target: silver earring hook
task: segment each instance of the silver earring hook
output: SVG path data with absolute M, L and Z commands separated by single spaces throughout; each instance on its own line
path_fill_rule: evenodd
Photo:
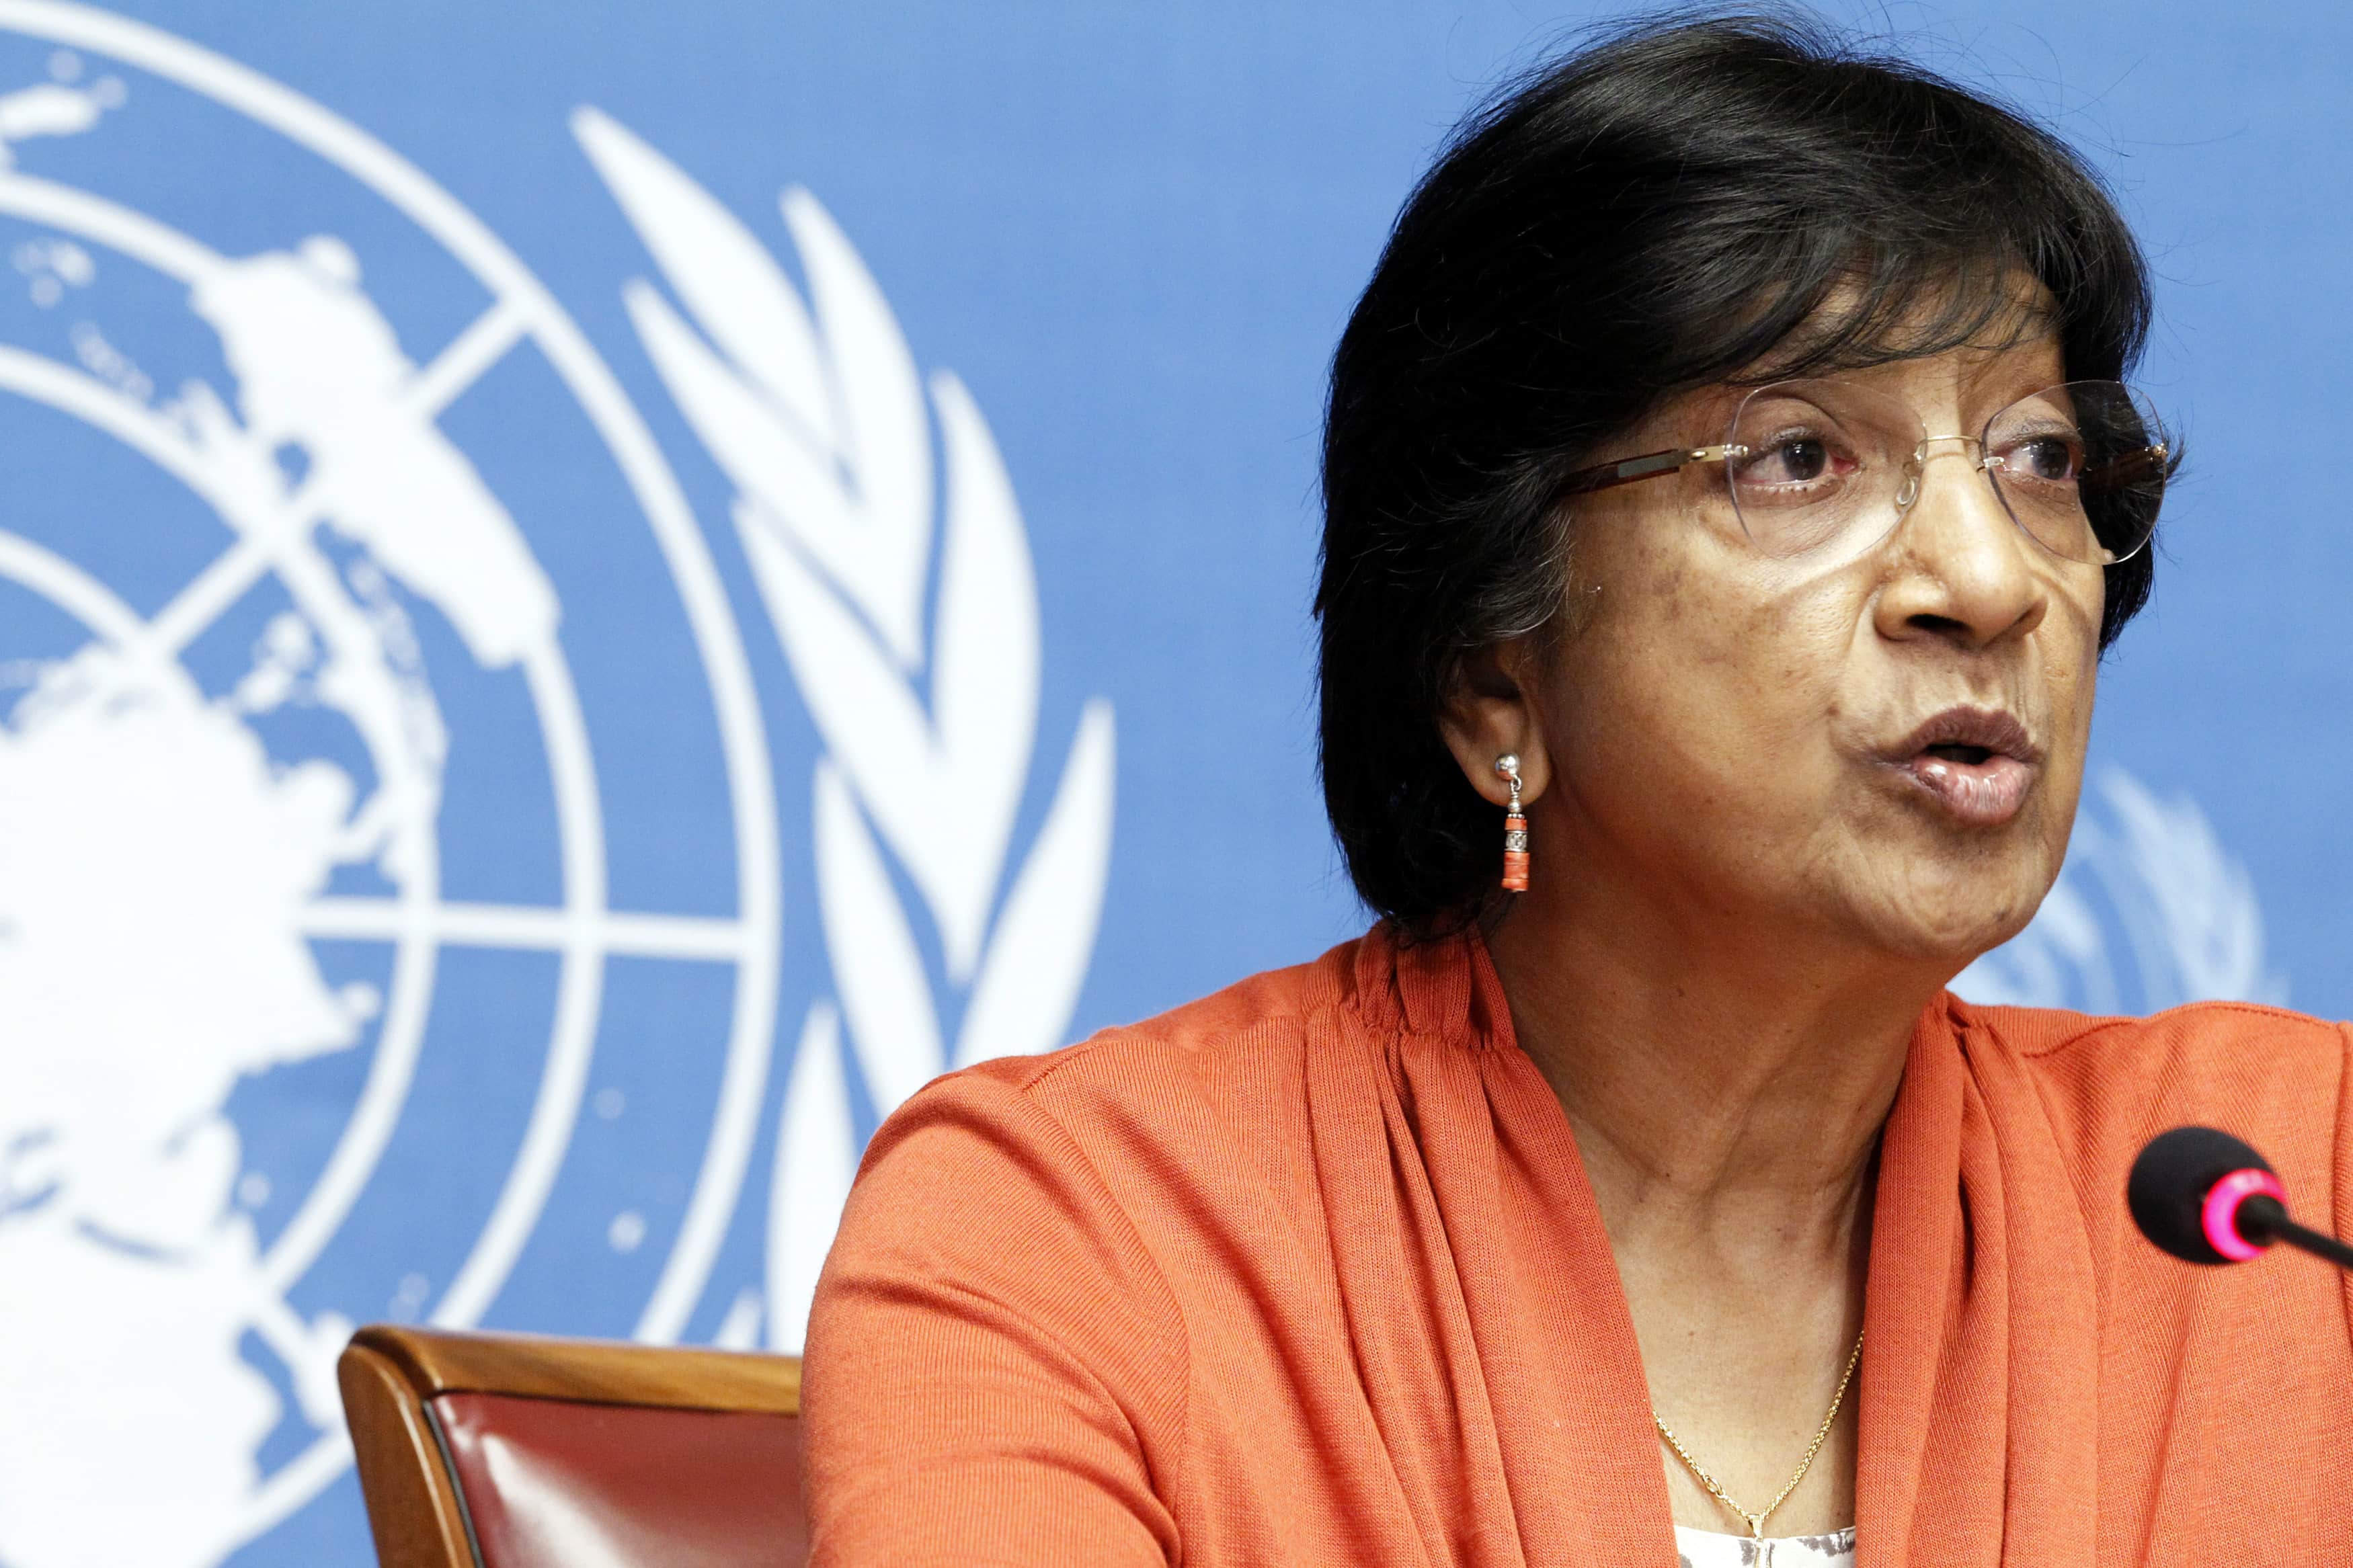
M 1494 770 L 1507 784 L 1510 793 L 1509 809 L 1515 814 L 1520 810 L 1522 784 L 1519 774 L 1520 760 L 1516 753 L 1507 752 L 1498 757 L 1494 763 Z

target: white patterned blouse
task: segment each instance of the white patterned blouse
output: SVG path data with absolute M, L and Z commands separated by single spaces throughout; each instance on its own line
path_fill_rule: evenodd
M 1827 1534 L 1757 1540 L 1743 1536 L 1710 1532 L 1677 1526 L 1675 1530 L 1681 1568 L 1855 1568 L 1855 1531 L 1852 1527 Z

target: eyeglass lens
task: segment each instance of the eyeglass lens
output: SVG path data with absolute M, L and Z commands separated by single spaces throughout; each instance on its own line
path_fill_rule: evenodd
M 1806 380 L 1762 386 L 1744 399 L 1727 436 L 1726 478 L 1739 522 L 1755 546 L 1768 555 L 1786 557 L 1837 549 L 1865 550 L 1891 531 L 1916 500 L 1934 448 L 1909 403 L 1887 393 L 1842 380 Z M 2067 561 L 2107 565 L 2133 555 L 2152 533 L 2166 479 L 2165 437 L 2152 414 L 2122 384 L 2078 381 L 2038 392 L 2001 408 L 1962 449 L 1984 472 L 2011 519 L 2045 549 Z

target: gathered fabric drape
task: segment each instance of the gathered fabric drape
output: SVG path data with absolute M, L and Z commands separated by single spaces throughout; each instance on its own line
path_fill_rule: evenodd
M 818 1291 L 805 1358 L 808 1481 L 819 1564 L 1359 1564 L 1674 1568 L 1668 1493 L 1631 1319 L 1570 1127 L 1548 1084 L 1514 1042 L 1501 985 L 1476 933 L 1406 948 L 1382 927 L 1325 956 L 1050 1056 L 991 1062 L 934 1082 L 891 1118 L 871 1145 Z M 2306 1223 L 2330 1228 L 2353 1202 L 2344 1028 L 2271 1008 L 2209 1003 L 2142 1020 L 1972 1005 L 1945 995 L 1921 1016 L 1882 1145 L 1859 1381 L 1858 1559 L 1865 1568 L 2353 1562 L 2353 1290 L 2318 1262 L 2286 1255 L 2208 1270 L 2158 1255 L 2133 1232 L 2122 1193 L 2145 1138 L 2184 1121 L 2226 1127 L 2265 1151 Z

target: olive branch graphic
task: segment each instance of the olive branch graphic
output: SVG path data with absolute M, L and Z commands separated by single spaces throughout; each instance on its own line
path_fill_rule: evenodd
M 608 116 L 585 107 L 572 120 L 575 135 L 661 270 L 669 293 L 638 278 L 622 290 L 633 327 L 681 415 L 735 488 L 732 519 L 793 675 L 825 746 L 812 785 L 818 905 L 835 993 L 808 1010 L 786 1092 L 770 1199 L 767 1268 L 768 1343 L 794 1351 L 854 1166 L 849 1069 L 884 1114 L 944 1069 L 1060 1044 L 1093 949 L 1109 858 L 1115 762 L 1113 709 L 1101 697 L 1085 703 L 1043 823 L 1017 869 L 1010 869 L 1016 816 L 1035 761 L 1040 658 L 1036 580 L 1019 507 L 987 424 L 961 380 L 943 370 L 922 381 L 897 321 L 870 272 L 822 205 L 802 188 L 783 191 L 781 213 L 807 283 L 807 300 L 762 242 L 693 180 Z M 942 984 L 930 973 L 892 865 L 913 889 L 942 953 Z

